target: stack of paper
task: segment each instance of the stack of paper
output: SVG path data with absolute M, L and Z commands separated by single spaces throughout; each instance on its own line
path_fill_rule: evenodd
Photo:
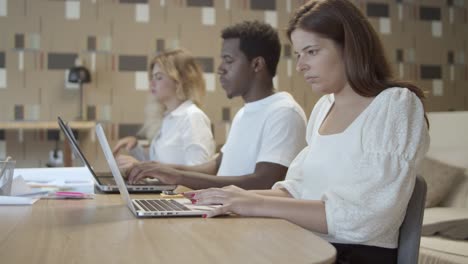
M 41 168 L 19 169 L 15 169 L 14 174 L 14 179 L 12 185 L 11 196 L 0 196 L 0 205 L 30 205 L 37 201 L 36 197 L 46 195 L 51 192 L 61 192 L 65 191 L 78 192 L 86 194 L 94 194 L 94 182 L 92 176 L 86 167 L 72 167 L 70 168 Z

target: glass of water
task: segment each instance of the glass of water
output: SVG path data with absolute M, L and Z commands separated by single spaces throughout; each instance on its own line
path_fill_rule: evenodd
M 9 157 L 5 160 L 0 162 L 0 195 L 3 196 L 8 196 L 11 194 L 11 190 L 13 179 L 13 174 L 16 162 Z

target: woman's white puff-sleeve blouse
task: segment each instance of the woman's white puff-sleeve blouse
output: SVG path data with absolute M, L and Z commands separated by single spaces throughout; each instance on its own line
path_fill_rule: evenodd
M 398 247 L 398 232 L 406 211 L 406 207 L 414 187 L 417 166 L 427 151 L 429 144 L 429 137 L 422 103 L 416 95 L 406 88 L 389 88 L 380 93 L 346 130 L 339 134 L 327 135 L 320 135 L 318 130 L 334 102 L 333 95 L 327 95 L 321 98 L 312 111 L 307 130 L 307 146 L 295 159 L 290 166 L 285 180 L 275 184 L 272 188 L 285 188 L 295 199 L 324 200 L 328 230 L 328 234 L 322 236 L 329 241 L 336 243 L 359 244 L 391 248 Z

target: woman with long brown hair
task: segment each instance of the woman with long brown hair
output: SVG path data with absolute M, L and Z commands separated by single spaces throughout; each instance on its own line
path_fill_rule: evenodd
M 229 212 L 247 216 L 262 216 L 283 218 L 320 234 L 338 249 L 337 263 L 396 263 L 399 227 L 402 223 L 415 181 L 417 167 L 427 150 L 429 142 L 428 129 L 423 103 L 424 95 L 420 89 L 411 84 L 394 80 L 380 40 L 367 19 L 352 3 L 346 0 L 309 1 L 298 9 L 291 19 L 287 31 L 297 57 L 297 68 L 314 92 L 325 94 L 316 104 L 311 114 L 307 130 L 307 146 L 296 158 L 290 166 L 285 180 L 275 184 L 272 190 L 262 191 L 245 191 L 236 187 L 204 190 L 186 193 L 196 204 L 223 204 L 220 208 L 208 213 L 208 217 Z

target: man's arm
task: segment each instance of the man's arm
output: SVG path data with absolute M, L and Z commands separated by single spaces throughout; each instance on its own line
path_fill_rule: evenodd
M 189 166 L 185 165 L 168 165 L 171 167 L 178 170 L 185 171 L 189 171 L 196 172 L 204 174 L 212 175 L 216 175 L 221 163 L 222 157 L 223 155 L 221 151 L 215 158 L 205 163 L 198 165 Z
M 222 157 L 198 167 L 199 171 L 185 170 L 193 167 L 183 167 L 179 169 L 169 166 L 152 162 L 141 163 L 133 167 L 127 174 L 130 183 L 138 182 L 144 178 L 155 178 L 166 184 L 176 184 L 185 186 L 194 189 L 200 189 L 233 185 L 246 189 L 268 189 L 272 187 L 274 183 L 284 179 L 288 168 L 279 164 L 267 162 L 260 162 L 256 164 L 255 171 L 251 174 L 239 176 L 215 176 L 215 174 L 209 174 L 203 172 L 213 172 L 215 167 L 218 168 Z
M 178 170 L 179 178 L 178 184 L 194 189 L 201 189 L 215 187 L 222 187 L 230 185 L 234 185 L 244 189 L 268 189 L 272 187 L 274 183 L 284 179 L 288 168 L 280 164 L 265 162 L 260 162 L 256 164 L 255 171 L 251 174 L 239 176 L 220 176 L 214 177 L 210 175 L 194 171 L 186 171 Z

